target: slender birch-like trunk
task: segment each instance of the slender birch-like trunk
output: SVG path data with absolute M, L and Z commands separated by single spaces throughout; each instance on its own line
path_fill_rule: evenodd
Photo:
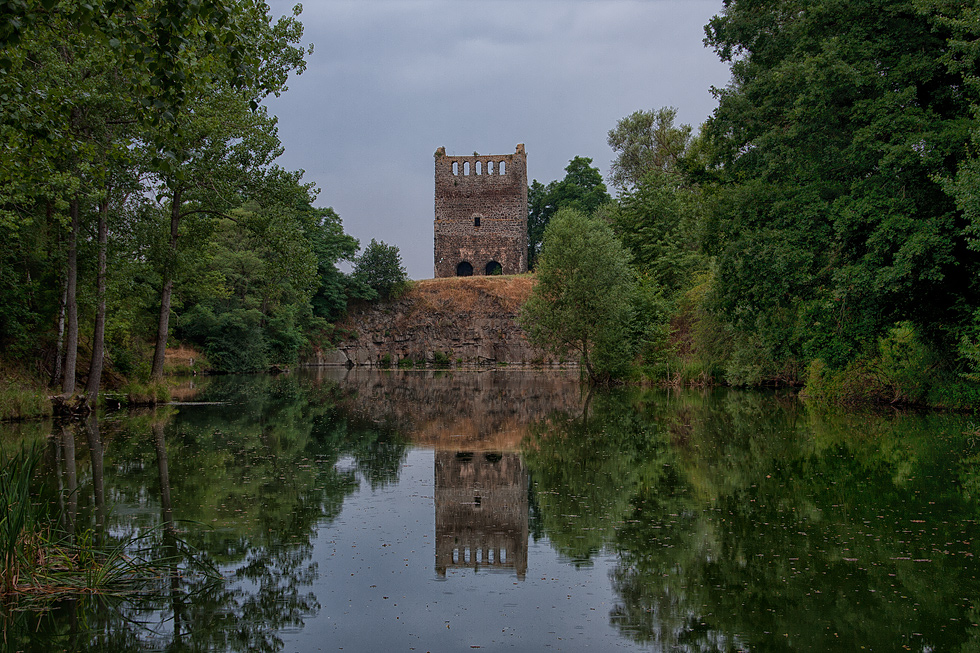
M 51 386 L 60 384 L 63 370 L 65 319 L 68 287 L 67 274 L 62 281 L 62 293 L 59 310 L 58 333 L 54 369 L 51 379 Z
M 68 249 L 66 295 L 66 325 L 64 374 L 62 386 L 62 393 L 66 398 L 71 396 L 75 392 L 78 339 L 77 276 L 77 246 L 79 226 L 79 199 L 77 195 L 73 199 L 70 206 L 71 224 Z
M 174 269 L 176 257 L 180 216 L 180 205 L 182 193 L 177 190 L 172 198 L 171 211 L 170 240 L 163 275 L 163 286 L 161 292 L 160 309 L 155 350 L 151 372 L 151 380 L 162 380 L 165 355 L 168 335 L 171 301 L 173 286 Z
M 104 361 L 104 348 L 106 313 L 106 281 L 107 229 L 108 199 L 99 206 L 98 225 L 97 297 L 97 307 L 93 335 L 93 345 L 90 369 L 85 392 L 87 404 L 94 409 L 97 403 Z

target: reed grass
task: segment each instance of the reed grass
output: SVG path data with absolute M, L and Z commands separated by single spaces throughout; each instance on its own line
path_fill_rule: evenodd
M 91 528 L 69 533 L 59 526 L 61 521 L 51 508 L 51 503 L 32 490 L 42 451 L 37 446 L 25 447 L 10 456 L 0 448 L 0 594 L 0 598 L 14 597 L 46 601 L 79 594 L 95 594 L 119 596 L 157 592 L 161 580 L 177 573 L 181 574 L 193 567 L 194 573 L 215 579 L 219 578 L 217 571 L 198 560 L 191 549 L 175 535 L 172 526 L 164 524 L 136 536 L 103 542 L 101 535 Z M 167 545 L 161 548 L 155 540 L 161 529 Z
M 0 450 L 0 507 L 3 513 L 0 517 L 0 591 L 6 594 L 18 585 L 23 570 L 31 566 L 32 561 L 37 561 L 41 553 L 41 524 L 48 522 L 42 508 L 32 499 L 30 484 L 41 455 L 35 446 L 8 457 Z

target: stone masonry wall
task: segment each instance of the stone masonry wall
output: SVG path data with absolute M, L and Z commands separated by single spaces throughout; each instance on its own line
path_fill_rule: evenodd
M 519 144 L 512 155 L 449 156 L 441 146 L 435 154 L 434 274 L 436 278 L 457 276 L 459 264 L 470 264 L 474 276 L 487 274 L 495 262 L 500 265 L 502 274 L 519 274 L 527 271 L 527 187 L 526 156 L 523 144 Z

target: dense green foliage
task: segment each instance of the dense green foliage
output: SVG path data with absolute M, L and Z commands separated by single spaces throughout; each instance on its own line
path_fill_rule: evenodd
M 566 176 L 561 180 L 553 181 L 545 185 L 533 179 L 528 191 L 528 261 L 529 269 L 535 270 L 545 231 L 550 220 L 562 208 L 574 209 L 590 214 L 611 200 L 599 170 L 591 166 L 592 158 L 575 156 L 565 168 Z
M 204 348 L 212 365 L 226 371 L 251 371 L 294 362 L 312 334 L 328 336 L 330 322 L 344 314 L 347 299 L 367 292 L 336 266 L 357 256 L 358 242 L 344 232 L 339 217 L 330 209 L 313 209 L 318 189 L 273 163 L 282 152 L 275 119 L 262 104 L 263 98 L 283 92 L 288 77 L 305 69 L 302 27 L 296 15 L 273 20 L 265 3 L 157 1 L 79 3 L 69 0 L 0 3 L 0 137 L 6 153 L 0 165 L 0 345 L 5 360 L 29 368 L 71 395 L 77 380 L 88 379 L 86 394 L 91 402 L 99 388 L 103 358 L 121 375 L 161 377 L 168 341 L 175 335 Z
M 373 239 L 361 255 L 355 259 L 352 275 L 353 281 L 367 287 L 379 298 L 388 299 L 397 293 L 404 285 L 407 279 L 406 271 L 403 266 L 398 248 Z M 371 298 L 369 292 L 366 297 Z
M 868 352 L 878 337 L 899 320 L 909 320 L 938 350 L 951 351 L 979 302 L 976 285 L 978 257 L 970 247 L 966 224 L 940 179 L 954 176 L 965 159 L 977 96 L 964 83 L 965 72 L 952 69 L 945 56 L 955 34 L 936 17 L 960 10 L 961 2 L 828 2 L 803 7 L 794 2 L 774 2 L 762 21 L 752 3 L 732 2 L 708 25 L 708 41 L 723 59 L 732 61 L 733 85 L 718 92 L 719 106 L 708 125 L 727 208 L 718 225 L 719 306 L 732 316 L 735 326 L 755 332 L 777 357 L 819 358 L 836 367 Z
M 680 174 L 680 163 L 689 146 L 692 129 L 689 125 L 674 126 L 677 110 L 672 107 L 665 107 L 655 111 L 637 111 L 623 119 L 608 134 L 608 145 L 618 153 L 612 165 L 611 178 L 613 186 L 622 189 L 630 189 L 642 185 L 643 177 L 653 170 L 674 174 Z
M 630 345 L 626 328 L 630 321 L 634 279 L 628 260 L 628 255 L 607 224 L 572 208 L 561 208 L 545 229 L 543 247 L 537 270 L 537 282 L 520 315 L 520 321 L 531 342 L 547 348 L 559 356 L 571 352 L 581 360 L 590 381 L 603 381 L 623 376 L 630 360 Z
M 971 406 L 980 398 L 980 264 L 977 142 L 980 137 L 980 26 L 977 9 L 945 0 L 870 0 L 866 2 L 771 0 L 726 0 L 723 12 L 706 25 L 707 42 L 732 69 L 731 84 L 715 91 L 719 106 L 695 137 L 688 125 L 675 126 L 675 108 L 633 112 L 608 133 L 608 142 L 616 153 L 610 179 L 619 192 L 616 203 L 600 212 L 629 251 L 639 279 L 632 332 L 645 372 L 673 383 L 709 382 L 810 384 L 812 397 Z
M 879 358 L 879 343 L 897 323 L 905 323 L 948 371 L 958 370 L 957 345 L 974 328 L 974 314 L 980 302 L 976 284 L 978 259 L 963 208 L 969 201 L 946 192 L 943 179 L 968 179 L 968 146 L 979 97 L 973 84 L 977 66 L 961 66 L 950 57 L 951 46 L 965 34 L 947 20 L 967 18 L 960 2 L 771 2 L 761 14 L 757 4 L 735 1 L 707 26 L 707 41 L 732 67 L 733 83 L 717 93 L 719 105 L 706 128 L 712 146 L 711 166 L 724 208 L 711 226 L 709 252 L 717 257 L 716 307 L 740 334 L 754 338 L 766 358 L 781 366 L 818 360 L 837 370 L 863 358 Z

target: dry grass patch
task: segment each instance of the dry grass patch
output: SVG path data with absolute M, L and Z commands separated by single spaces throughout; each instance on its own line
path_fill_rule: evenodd
M 50 417 L 52 413 L 52 403 L 48 396 L 48 392 L 43 383 L 29 375 L 25 370 L 7 367 L 0 360 L 0 420 L 17 420 L 41 417 Z
M 478 316 L 485 315 L 508 316 L 516 315 L 529 297 L 535 283 L 534 275 L 455 277 L 413 281 L 405 293 L 395 300 L 362 304 L 352 309 L 346 318 L 335 326 L 338 333 L 354 333 L 360 335 L 366 324 L 373 322 L 383 323 L 386 333 L 395 333 L 426 323 L 445 325 L 455 322 L 458 316 Z
M 202 352 L 192 347 L 185 345 L 180 345 L 175 347 L 168 347 L 165 354 L 164 372 L 169 375 L 178 375 L 189 374 L 202 369 L 207 369 L 208 363 Z
M 417 281 L 403 299 L 412 300 L 420 308 L 440 312 L 466 313 L 490 307 L 494 307 L 505 312 L 516 313 L 529 297 L 535 282 L 534 277 L 529 275 L 519 276 L 493 276 L 455 277 Z

